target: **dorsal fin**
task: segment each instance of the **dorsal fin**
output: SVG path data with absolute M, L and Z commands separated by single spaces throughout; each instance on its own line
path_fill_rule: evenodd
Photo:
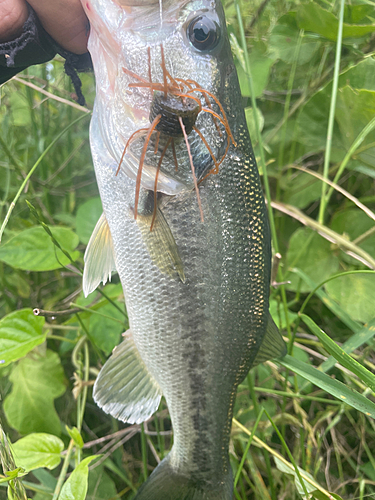
M 85 297 L 94 291 L 102 281 L 104 286 L 107 281 L 111 281 L 111 273 L 116 271 L 112 238 L 107 220 L 103 212 L 95 227 L 87 246 L 84 258 L 85 263 L 83 277 L 83 290 Z
M 265 336 L 255 359 L 251 367 L 253 367 L 266 361 L 272 359 L 279 358 L 285 356 L 287 352 L 286 345 L 278 329 L 271 316 L 269 315 L 267 327 Z
M 160 403 L 162 393 L 157 383 L 147 369 L 136 347 L 130 329 L 124 334 L 125 340 L 115 348 L 111 356 L 103 366 L 95 382 L 93 396 L 95 401 L 105 412 L 110 414 L 114 417 L 125 422 L 138 424 L 148 419 L 157 409 Z

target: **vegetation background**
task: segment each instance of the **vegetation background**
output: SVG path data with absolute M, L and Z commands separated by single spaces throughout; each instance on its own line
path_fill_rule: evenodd
M 252 370 L 238 391 L 230 452 L 236 483 L 235 499 L 375 499 L 375 358 L 373 337 L 375 333 L 375 44 L 375 3 L 371 0 L 235 0 L 224 0 L 224 4 L 249 127 L 271 212 L 274 251 L 282 254 L 276 280 L 289 283 L 272 288 L 271 311 L 288 344 L 289 354 L 281 363 L 269 362 Z M 101 291 L 84 298 L 80 287 L 84 250 L 101 210 L 88 143 L 88 125 L 95 94 L 93 74 L 81 75 L 88 108 L 75 105 L 69 80 L 64 74 L 61 58 L 42 66 L 32 67 L 0 88 L 0 221 L 7 221 L 0 248 L 0 414 L 6 435 L 0 434 L 0 457 L 4 468 L 0 481 L 0 498 L 27 498 L 38 500 L 76 499 L 130 500 L 158 462 L 166 455 L 173 438 L 165 403 L 145 426 L 125 425 L 104 414 L 92 401 L 91 386 L 100 368 L 128 326 L 122 290 L 117 277 Z M 43 316 L 33 316 L 34 307 L 53 312 Z M 17 461 L 13 463 L 10 442 Z

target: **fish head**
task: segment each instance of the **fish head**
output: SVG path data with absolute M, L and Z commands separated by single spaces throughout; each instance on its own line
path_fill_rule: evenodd
M 215 159 L 221 157 L 229 141 L 227 126 L 219 103 L 224 102 L 230 92 L 230 75 L 235 74 L 227 33 L 224 13 L 220 0 L 81 0 L 91 24 L 89 47 L 92 56 L 96 79 L 96 110 L 98 114 L 101 133 L 108 150 L 126 175 L 136 179 L 145 141 L 151 141 L 144 158 L 141 185 L 147 189 L 154 189 L 155 177 L 160 156 L 153 153 L 160 149 L 175 132 L 157 134 L 158 128 L 148 137 L 151 123 L 152 109 L 156 94 L 174 94 L 170 97 L 191 102 L 195 101 L 201 110 L 193 121 L 199 132 L 189 129 L 189 140 L 196 176 L 200 180 L 214 167 Z M 169 147 L 158 173 L 157 190 L 171 196 L 192 188 L 193 176 L 185 141 L 182 133 L 174 142 L 174 151 Z M 174 129 L 180 132 L 178 122 Z M 161 111 L 161 122 L 165 121 Z

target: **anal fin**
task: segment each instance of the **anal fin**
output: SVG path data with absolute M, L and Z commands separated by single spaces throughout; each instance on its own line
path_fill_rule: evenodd
M 88 244 L 85 252 L 84 259 L 85 263 L 83 277 L 83 290 L 85 297 L 94 291 L 102 281 L 104 286 L 107 281 L 111 281 L 111 273 L 116 271 L 112 238 L 107 220 L 103 212 L 95 227 Z
M 278 329 L 271 316 L 269 315 L 267 327 L 265 336 L 255 359 L 251 367 L 253 367 L 262 363 L 268 360 L 278 358 L 285 356 L 287 352 L 286 345 Z
M 107 413 L 124 422 L 139 424 L 149 418 L 157 409 L 160 403 L 162 393 L 157 383 L 149 372 L 136 347 L 130 329 L 124 334 L 125 338 L 121 344 L 115 348 L 111 356 L 104 365 L 95 381 L 93 395 L 95 402 Z

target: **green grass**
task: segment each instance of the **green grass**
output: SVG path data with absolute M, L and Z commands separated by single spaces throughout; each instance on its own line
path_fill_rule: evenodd
M 273 249 L 282 255 L 276 281 L 289 283 L 271 289 L 271 310 L 288 344 L 288 355 L 281 363 L 269 362 L 252 370 L 238 390 L 230 451 L 236 486 L 236 500 L 313 498 L 320 499 L 375 499 L 375 357 L 373 337 L 375 333 L 375 141 L 374 20 L 373 2 L 291 1 L 270 0 L 260 13 L 261 1 L 223 1 L 254 147 L 267 199 L 273 237 Z M 81 75 L 88 108 L 82 109 L 71 100 L 71 87 L 60 59 L 46 65 L 32 68 L 0 88 L 0 220 L 2 240 L 0 247 L 0 357 L 10 361 L 0 366 L 1 420 L 11 442 L 39 431 L 60 435 L 63 444 L 53 441 L 58 467 L 37 469 L 22 478 L 29 497 L 38 500 L 56 499 L 66 477 L 86 457 L 101 455 L 90 465 L 88 498 L 99 500 L 130 499 L 170 448 L 173 437 L 165 403 L 145 426 L 125 426 L 104 414 L 92 401 L 92 381 L 127 327 L 122 290 L 117 278 L 93 299 L 84 299 L 80 290 L 84 249 L 101 210 L 88 144 L 88 122 L 94 99 L 93 75 Z M 44 389 L 34 394 L 44 409 L 44 415 L 21 405 L 13 393 L 27 387 L 26 365 Z M 16 318 L 19 351 L 10 353 L 1 342 L 1 331 Z M 32 308 L 63 312 L 59 315 L 31 319 Z M 9 471 L 14 467 L 3 438 L 0 451 Z M 5 498 L 9 479 L 0 476 L 0 499 Z M 83 485 L 88 478 L 85 463 L 76 470 Z M 31 251 L 42 241 L 38 263 Z M 49 366 L 49 387 L 43 375 Z M 60 445 L 67 451 L 60 457 Z

